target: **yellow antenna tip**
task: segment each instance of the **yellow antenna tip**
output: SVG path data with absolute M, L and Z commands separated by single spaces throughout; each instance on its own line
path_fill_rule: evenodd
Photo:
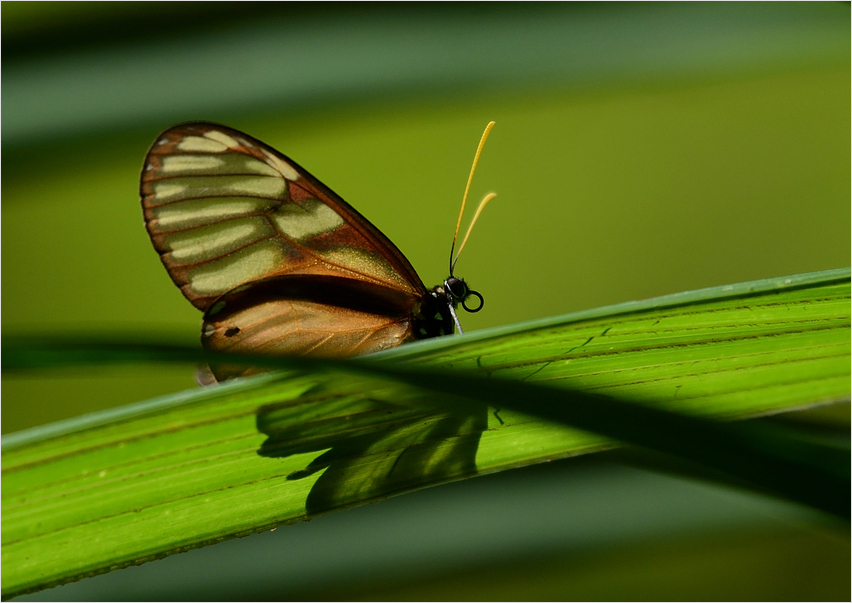
M 492 120 L 487 125 L 482 135 L 476 151 L 470 173 L 467 181 L 455 230 L 451 247 L 450 260 L 450 274 L 452 275 L 455 264 L 461 252 L 479 213 L 486 203 L 492 199 L 489 198 L 481 202 L 479 207 L 463 241 L 458 254 L 453 258 L 456 243 L 461 222 L 464 212 L 469 191 L 472 181 L 482 150 L 491 130 L 497 122 Z
M 487 194 L 480 203 L 469 226 L 460 246 L 458 253 L 452 263 L 452 267 L 454 268 L 455 264 L 460 256 L 471 233 L 481 213 L 487 204 L 497 196 L 497 194 L 492 192 Z

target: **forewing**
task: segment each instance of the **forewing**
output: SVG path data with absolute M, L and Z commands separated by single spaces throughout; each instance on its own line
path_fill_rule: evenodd
M 237 130 L 206 123 L 178 124 L 162 133 L 149 151 L 143 169 L 140 189 L 147 230 L 171 277 L 191 303 L 206 311 L 217 298 L 233 289 L 258 280 L 281 275 L 336 276 L 392 288 L 417 297 L 425 295 L 425 287 L 403 254 L 374 226 L 339 197 L 294 162 L 268 146 Z

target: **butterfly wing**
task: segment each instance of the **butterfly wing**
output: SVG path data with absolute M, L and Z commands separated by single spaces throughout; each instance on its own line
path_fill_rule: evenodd
M 265 144 L 234 129 L 206 123 L 176 125 L 161 134 L 146 157 L 141 180 L 141 196 L 147 230 L 171 278 L 191 303 L 206 313 L 201 341 L 208 350 L 263 351 L 275 354 L 330 356 L 351 356 L 384 349 L 424 335 L 411 317 L 421 314 L 422 301 L 429 298 L 426 288 L 406 258 L 374 225 L 296 163 Z M 220 378 L 244 372 L 215 371 Z
M 427 292 L 412 266 L 392 242 L 358 212 L 294 162 L 258 140 L 230 128 L 207 123 L 191 123 L 172 127 L 159 136 L 146 157 L 141 180 L 141 196 L 147 230 L 170 276 L 189 301 L 204 312 L 222 295 L 240 286 L 266 278 L 285 275 L 339 276 L 398 290 L 416 298 Z
M 344 357 L 365 354 L 397 346 L 406 341 L 419 338 L 418 326 L 423 323 L 411 297 L 403 291 L 358 280 L 333 276 L 289 275 L 267 279 L 238 288 L 219 298 L 206 312 L 202 329 L 202 344 L 207 349 L 225 351 L 249 351 L 274 355 L 290 355 L 324 357 Z M 218 365 L 210 368 L 218 380 L 256 373 L 258 369 Z

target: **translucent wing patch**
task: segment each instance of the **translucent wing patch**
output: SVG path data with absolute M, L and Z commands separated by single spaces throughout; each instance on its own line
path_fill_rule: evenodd
M 238 131 L 211 124 L 197 123 L 177 126 L 163 132 L 147 154 L 141 180 L 141 194 L 146 226 L 154 245 L 174 282 L 195 306 L 206 311 L 217 298 L 231 290 L 254 281 L 280 275 L 308 275 L 344 277 L 404 291 L 411 296 L 422 296 L 426 290 L 410 263 L 388 239 L 353 208 L 292 161 L 266 145 Z

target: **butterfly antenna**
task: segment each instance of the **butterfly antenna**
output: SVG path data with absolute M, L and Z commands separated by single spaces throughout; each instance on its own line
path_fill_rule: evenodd
M 483 133 L 476 152 L 465 190 L 451 248 L 450 259 L 450 274 L 452 274 L 458 255 L 453 259 L 456 241 L 465 207 L 469 190 L 476 167 L 482 150 L 490 132 L 496 122 L 491 121 L 486 127 Z M 480 204 L 480 208 L 484 206 L 485 200 Z M 461 247 L 463 247 L 467 237 L 466 235 Z M 469 236 L 470 228 L 467 232 Z
M 488 193 L 481 201 L 477 209 L 459 248 L 459 251 L 455 258 L 452 262 L 451 267 L 450 274 L 452 274 L 455 265 L 464 248 L 474 226 L 485 206 L 498 195 L 495 193 Z

